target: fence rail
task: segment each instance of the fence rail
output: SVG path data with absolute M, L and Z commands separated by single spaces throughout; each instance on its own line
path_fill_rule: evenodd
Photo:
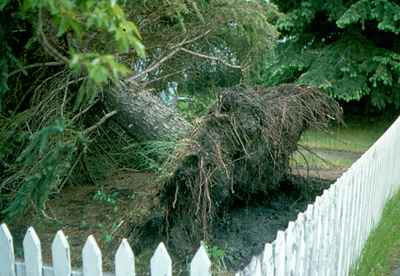
M 250 263 L 243 271 L 237 272 L 236 276 L 250 276 L 323 275 L 347 275 L 360 257 L 364 245 L 370 232 L 375 228 L 381 217 L 385 204 L 400 188 L 400 117 L 393 124 L 363 156 L 358 160 L 328 189 L 311 204 L 307 208 L 305 212 L 299 213 L 295 221 L 291 221 L 285 231 L 278 231 L 276 240 L 266 244 L 261 255 L 253 257 Z M 23 241 L 24 262 L 15 262 L 12 236 L 4 223 L 0 227 L 0 276 L 98 276 L 110 274 L 102 272 L 102 261 L 101 252 L 93 236 L 89 236 L 82 250 L 82 272 L 71 271 L 69 245 L 62 231 L 57 232 L 52 245 L 52 253 L 53 267 L 43 266 L 40 242 L 33 228 L 29 228 Z M 123 240 L 115 256 L 115 276 L 135 276 L 135 257 L 127 241 Z M 172 261 L 163 243 L 160 243 L 151 259 L 150 272 L 152 276 L 172 276 Z M 190 276 L 211 276 L 211 264 L 204 247 L 200 246 L 190 265 Z

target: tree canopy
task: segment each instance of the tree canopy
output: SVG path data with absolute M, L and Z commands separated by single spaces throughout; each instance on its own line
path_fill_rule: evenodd
M 312 85 L 321 88 L 337 99 L 345 101 L 358 100 L 362 98 L 367 98 L 370 104 L 380 109 L 390 106 L 400 107 L 400 54 L 400 41 L 399 37 L 400 27 L 400 7 L 398 1 L 382 0 L 365 0 L 351 1 L 337 0 L 321 1 L 317 0 L 295 1 L 278 1 L 273 1 L 284 14 L 277 22 L 277 27 L 281 34 L 281 38 L 272 56 L 267 60 L 265 69 L 259 81 L 267 85 L 274 85 L 287 82 Z

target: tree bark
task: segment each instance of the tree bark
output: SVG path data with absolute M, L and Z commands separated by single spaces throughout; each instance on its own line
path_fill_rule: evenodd
M 117 114 L 112 117 L 128 134 L 140 141 L 159 140 L 173 140 L 181 138 L 188 134 L 192 129 L 192 125 L 188 122 L 175 110 L 163 104 L 160 98 L 148 91 L 141 91 L 135 87 L 124 84 L 110 89 L 105 93 L 105 103 L 108 110 L 116 110 Z

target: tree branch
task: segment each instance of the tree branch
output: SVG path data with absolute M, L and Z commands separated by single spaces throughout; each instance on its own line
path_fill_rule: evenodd
M 195 52 L 191 50 L 184 48 L 180 48 L 180 50 L 187 53 L 198 57 L 207 59 L 215 61 L 220 63 L 228 67 L 236 69 L 242 69 L 242 67 L 238 65 L 231 64 L 227 62 L 220 58 L 203 54 L 201 53 Z
M 118 112 L 115 110 L 113 111 L 108 113 L 104 116 L 94 125 L 84 130 L 84 134 L 86 134 L 86 135 L 96 129 L 104 123 L 111 117 L 115 115 Z
M 25 66 L 15 70 L 8 74 L 8 77 L 10 77 L 20 72 L 23 72 L 26 76 L 27 74 L 26 69 L 34 68 L 36 67 L 53 66 L 58 66 L 65 65 L 65 63 L 59 62 L 45 62 L 43 63 L 36 63 Z
M 43 30 L 42 11 L 41 7 L 40 9 L 39 7 L 38 18 L 39 16 L 38 21 L 39 21 L 38 26 L 38 32 L 40 39 L 40 41 L 44 49 L 47 50 L 48 54 L 49 54 L 55 58 L 55 59 L 60 61 L 66 64 L 69 64 L 69 62 L 68 58 L 64 56 L 56 49 L 50 44 Z
M 179 43 L 170 48 L 172 51 L 165 56 L 160 59 L 152 64 L 144 70 L 143 71 L 129 77 L 126 80 L 130 82 L 133 82 L 148 73 L 160 67 L 161 65 L 180 51 L 183 50 L 180 48 L 184 45 L 192 43 L 204 37 L 209 34 L 212 30 L 208 30 L 203 33 L 199 35 L 188 40 L 187 38 L 184 39 Z

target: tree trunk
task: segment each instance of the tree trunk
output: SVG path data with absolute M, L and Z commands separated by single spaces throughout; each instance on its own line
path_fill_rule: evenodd
M 187 135 L 192 129 L 191 124 L 184 119 L 178 112 L 162 103 L 160 98 L 147 91 L 140 91 L 134 87 L 126 85 L 122 85 L 108 90 L 105 96 L 105 103 L 108 110 L 116 110 L 118 113 L 112 117 L 120 126 L 124 128 L 127 133 L 140 141 L 159 140 L 173 140 L 181 138 Z

